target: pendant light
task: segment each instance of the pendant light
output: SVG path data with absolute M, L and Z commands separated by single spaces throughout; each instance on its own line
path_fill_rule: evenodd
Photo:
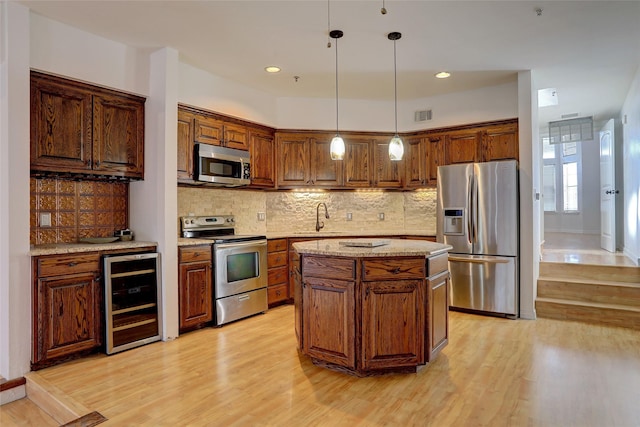
M 395 134 L 389 143 L 389 157 L 391 161 L 398 161 L 402 160 L 404 152 L 403 142 L 398 134 L 397 127 L 397 75 L 396 52 L 396 40 L 400 39 L 402 35 L 400 32 L 392 32 L 388 34 L 388 39 L 394 41 L 394 100 L 395 122 Z
M 335 80 L 336 98 L 336 134 L 331 143 L 330 148 L 331 160 L 343 160 L 345 153 L 345 143 L 339 133 L 338 118 L 339 118 L 338 109 L 338 39 L 343 36 L 343 32 L 340 30 L 334 30 L 329 33 L 331 38 L 335 39 L 335 44 L 336 58 L 335 62 L 336 66 Z

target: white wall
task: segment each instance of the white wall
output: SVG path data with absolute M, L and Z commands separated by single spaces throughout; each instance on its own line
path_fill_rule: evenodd
M 518 87 L 516 82 L 497 86 L 455 93 L 445 96 L 437 96 L 398 103 L 398 132 L 404 132 L 510 118 L 518 117 Z M 323 99 L 279 98 L 277 102 L 278 128 L 289 129 L 313 129 L 332 130 L 336 128 L 335 99 Z M 393 132 L 395 127 L 394 118 L 394 101 L 370 101 L 346 99 L 339 99 L 339 130 Z M 426 108 L 433 109 L 433 120 L 415 123 L 414 112 Z
M 31 297 L 29 239 L 29 148 L 30 144 L 29 97 L 29 12 L 25 7 L 13 2 L 0 2 L 0 40 L 2 44 L 0 59 L 0 250 L 0 375 L 8 379 L 17 378 L 29 371 L 31 335 Z M 13 394 L 13 398 L 23 397 Z
M 622 109 L 624 162 L 623 166 L 624 174 L 624 253 L 640 266 L 640 67 L 637 72 Z
M 273 127 L 277 127 L 276 98 L 263 92 L 246 87 L 194 67 L 184 63 L 180 63 L 178 76 L 179 86 L 178 98 L 179 102 L 251 121 Z
M 30 64 L 32 68 L 92 83 L 142 95 L 148 95 L 148 76 L 149 70 L 148 53 L 140 51 L 127 46 L 60 23 L 31 12 L 30 33 L 31 37 Z

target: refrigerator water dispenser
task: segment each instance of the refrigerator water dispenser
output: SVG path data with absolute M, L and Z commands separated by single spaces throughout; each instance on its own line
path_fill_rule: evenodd
M 448 208 L 444 210 L 444 235 L 464 235 L 464 210 L 459 208 Z

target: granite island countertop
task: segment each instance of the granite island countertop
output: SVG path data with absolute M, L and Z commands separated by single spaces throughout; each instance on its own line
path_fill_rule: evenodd
M 364 239 L 350 238 L 342 240 L 340 239 L 325 239 L 294 243 L 293 247 L 299 254 L 307 254 L 352 257 L 375 257 L 398 256 L 423 256 L 428 257 L 452 250 L 452 246 L 428 241 L 404 239 L 388 239 L 381 237 L 382 238 Z M 345 243 L 352 244 L 360 244 L 365 245 L 370 244 L 379 246 L 368 247 L 356 246 L 346 246 Z
M 90 252 L 111 251 L 115 251 L 145 247 L 157 247 L 157 242 L 141 241 L 118 241 L 110 243 L 100 243 L 96 244 L 88 243 L 62 243 L 54 244 L 32 245 L 30 249 L 30 255 L 35 256 L 63 254 Z

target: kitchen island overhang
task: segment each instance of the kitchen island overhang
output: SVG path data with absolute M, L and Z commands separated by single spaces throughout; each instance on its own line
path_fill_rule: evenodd
M 433 242 L 403 239 L 329 239 L 295 243 L 293 247 L 300 257 L 294 268 L 295 329 L 299 350 L 318 365 L 360 376 L 378 375 L 393 372 L 416 372 L 419 366 L 429 363 L 448 344 L 448 312 L 449 290 L 448 253 L 450 246 Z

